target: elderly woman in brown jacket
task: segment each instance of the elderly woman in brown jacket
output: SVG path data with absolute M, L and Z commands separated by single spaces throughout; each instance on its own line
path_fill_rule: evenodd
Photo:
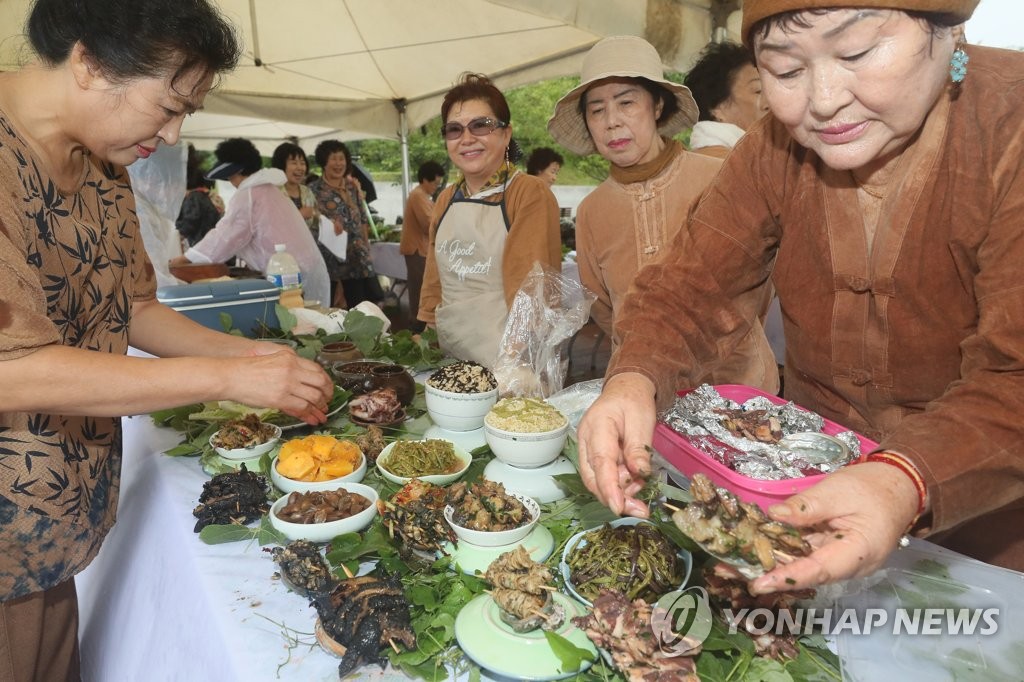
M 814 528 L 814 553 L 753 581 L 753 592 L 784 590 L 868 574 L 881 564 L 910 529 L 984 561 L 1024 570 L 1024 275 L 1024 171 L 1024 54 L 965 45 L 963 28 L 978 0 L 856 0 L 857 8 L 822 0 L 748 0 L 744 3 L 743 40 L 753 48 L 771 113 L 748 131 L 725 162 L 722 172 L 668 252 L 628 297 L 615 331 L 624 342 L 609 368 L 606 387 L 580 426 L 581 473 L 585 481 L 613 510 L 644 516 L 647 509 L 633 497 L 650 464 L 644 446 L 650 443 L 656 404 L 664 406 L 699 365 L 730 352 L 748 327 L 731 302 L 771 276 L 782 303 L 787 344 L 786 397 L 879 441 L 880 447 L 865 463 L 847 467 L 769 512 L 774 518 Z

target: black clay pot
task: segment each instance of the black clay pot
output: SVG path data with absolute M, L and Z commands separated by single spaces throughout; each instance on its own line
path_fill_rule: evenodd
M 416 389 L 415 379 L 400 365 L 381 365 L 371 369 L 368 387 L 370 391 L 383 388 L 390 388 L 394 390 L 400 402 L 406 406 L 410 405 L 415 397 Z

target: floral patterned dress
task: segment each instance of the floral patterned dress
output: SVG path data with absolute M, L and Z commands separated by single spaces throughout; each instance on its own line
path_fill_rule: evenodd
M 47 345 L 58 344 L 105 353 L 126 354 L 132 303 L 155 297 L 155 273 L 144 249 L 126 169 L 86 159 L 80 190 L 63 195 L 29 146 L 0 111 L 0 254 L 0 362 L 18 359 Z M 122 446 L 120 419 L 19 412 L 0 412 L 0 602 L 56 586 L 83 570 L 93 558 L 116 517 Z
M 331 279 L 352 280 L 372 277 L 375 275 L 372 265 L 369 240 L 369 226 L 363 206 L 362 192 L 354 178 L 346 177 L 347 188 L 340 190 L 330 185 L 321 178 L 314 181 L 308 185 L 317 199 L 317 205 L 322 215 L 332 220 L 338 219 L 348 234 L 347 257 L 343 262 L 321 245 L 321 249 Z

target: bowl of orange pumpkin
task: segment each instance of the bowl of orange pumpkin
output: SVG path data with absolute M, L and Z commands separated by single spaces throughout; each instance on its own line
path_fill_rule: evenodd
M 339 483 L 356 483 L 362 480 L 366 472 L 366 458 L 360 449 L 353 441 L 324 434 L 315 434 L 291 439 L 283 443 L 271 464 L 270 473 L 273 484 L 284 493 L 337 490 Z

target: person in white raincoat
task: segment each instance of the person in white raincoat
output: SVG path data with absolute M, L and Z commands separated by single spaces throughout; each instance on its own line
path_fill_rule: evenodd
M 300 213 L 279 189 L 286 181 L 285 173 L 275 168 L 261 168 L 262 160 L 257 149 L 250 141 L 240 138 L 222 141 L 215 151 L 219 163 L 206 175 L 209 180 L 229 180 L 238 189 L 229 202 L 223 217 L 201 241 L 187 250 L 183 257 L 171 260 L 171 264 L 223 262 L 236 255 L 250 266 L 264 272 L 277 243 L 286 244 L 286 250 L 296 259 L 302 272 L 304 299 L 329 303 L 329 281 L 325 264 L 316 244 Z

